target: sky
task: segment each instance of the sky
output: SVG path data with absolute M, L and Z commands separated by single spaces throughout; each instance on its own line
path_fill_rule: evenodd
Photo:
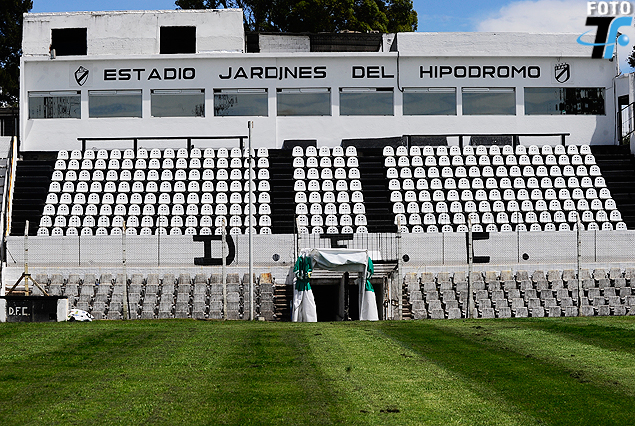
M 440 0 L 436 1 L 414 0 L 414 7 L 418 14 L 419 22 L 418 31 L 438 32 L 491 31 L 567 32 L 581 33 L 587 30 L 584 25 L 586 18 L 586 0 L 492 0 L 486 1 L 464 0 Z M 104 11 L 113 10 L 152 10 L 175 9 L 174 0 L 33 0 L 34 5 L 32 12 Z

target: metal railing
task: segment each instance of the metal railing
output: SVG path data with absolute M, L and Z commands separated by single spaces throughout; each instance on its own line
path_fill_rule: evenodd
M 634 108 L 635 101 L 629 104 L 624 106 L 618 111 L 616 120 L 620 137 L 619 144 L 629 144 L 631 134 L 635 131 L 634 114 Z
M 77 138 L 81 143 L 82 152 L 86 150 L 86 143 L 93 141 L 132 141 L 132 148 L 136 151 L 137 150 L 139 141 L 185 141 L 185 146 L 189 151 L 193 146 L 192 141 L 213 140 L 237 140 L 240 148 L 244 148 L 246 139 L 248 139 L 248 136 L 162 136 L 164 137 L 159 136 L 155 137 L 81 137 Z

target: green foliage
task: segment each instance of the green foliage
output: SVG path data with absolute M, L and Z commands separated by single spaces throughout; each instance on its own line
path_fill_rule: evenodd
M 301 425 L 614 425 L 631 424 L 633 416 L 630 404 L 635 395 L 635 317 L 600 317 L 592 318 L 538 318 L 499 320 L 445 320 L 433 321 L 318 323 L 309 324 L 175 320 L 161 321 L 101 321 L 90 323 L 0 324 L 0 424 L 43 425 L 111 424 L 194 425 L 224 424 Z
M 323 0 L 176 0 L 176 6 L 182 9 L 206 9 L 235 7 L 244 9 L 245 29 L 253 31 L 288 32 L 336 32 L 346 30 L 364 32 L 376 31 L 380 32 L 413 31 L 417 30 L 417 14 L 414 10 L 412 0 Z
M 0 104 L 16 105 L 19 95 L 19 68 L 21 51 L 22 33 L 22 25 L 23 13 L 30 11 L 33 5 L 32 0 L 3 0 L 0 10 Z
M 631 51 L 631 55 L 627 58 L 627 61 L 630 66 L 630 67 L 635 68 L 635 48 L 634 46 L 632 53 Z

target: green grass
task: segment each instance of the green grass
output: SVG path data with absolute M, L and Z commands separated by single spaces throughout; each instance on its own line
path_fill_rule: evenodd
M 0 425 L 149 425 L 217 425 L 221 424 L 260 425 L 622 425 L 633 424 L 635 395 L 635 317 L 586 318 L 294 324 L 288 323 L 208 322 L 183 320 L 41 324 L 0 324 Z

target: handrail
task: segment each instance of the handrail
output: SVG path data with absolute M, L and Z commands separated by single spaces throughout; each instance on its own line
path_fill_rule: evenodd
M 622 144 L 626 138 L 626 140 L 630 139 L 630 137 L 635 131 L 635 123 L 634 114 L 635 102 L 631 102 L 631 103 L 622 107 L 617 113 L 616 122 L 619 127 L 618 129 L 620 138 L 619 143 Z
M 459 137 L 459 145 L 462 149 L 464 145 L 463 138 L 466 137 L 478 137 L 482 136 L 493 137 L 512 137 L 513 144 L 511 145 L 516 146 L 520 144 L 519 137 L 523 137 L 527 136 L 534 137 L 543 137 L 560 136 L 562 146 L 566 146 L 566 137 L 571 135 L 567 132 L 541 133 L 515 133 L 510 132 L 506 133 L 453 133 L 435 134 L 413 135 L 407 135 L 408 141 L 408 145 L 410 145 L 410 141 L 412 136 L 423 137 Z
M 18 141 L 17 137 L 13 137 L 11 142 L 8 159 L 9 163 L 6 170 L 3 202 L 4 204 L 4 230 L 3 241 L 6 241 L 6 237 L 10 234 L 12 222 L 11 223 L 12 213 L 12 207 L 13 205 L 12 200 L 14 193 L 17 164 L 18 154 Z
M 122 141 L 129 140 L 133 142 L 133 148 L 136 152 L 139 140 L 187 140 L 187 148 L 189 151 L 192 147 L 192 140 L 227 140 L 238 139 L 241 148 L 244 147 L 244 142 L 249 136 L 156 136 L 154 137 L 79 137 L 76 139 L 82 143 L 82 151 L 86 151 L 86 141 Z

